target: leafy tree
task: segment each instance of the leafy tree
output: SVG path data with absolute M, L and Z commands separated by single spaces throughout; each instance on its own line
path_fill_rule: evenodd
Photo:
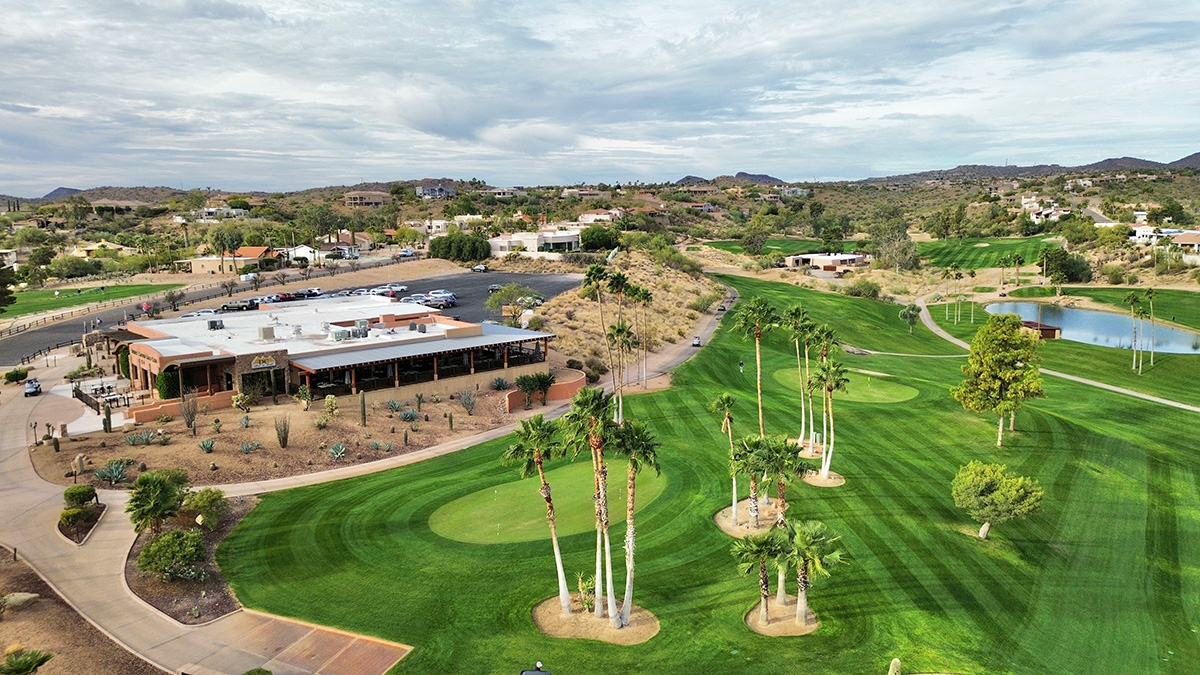
M 9 268 L 0 269 L 0 313 L 6 312 L 5 308 L 14 303 L 16 299 L 11 287 L 14 285 L 13 271 Z
M 1092 271 L 1090 265 L 1082 255 L 1069 253 L 1060 247 L 1046 247 L 1043 251 L 1041 257 L 1042 276 L 1049 278 L 1057 274 L 1062 274 L 1065 283 L 1081 283 L 1091 281 L 1092 277 Z
M 844 253 L 844 232 L 842 227 L 838 225 L 832 225 L 822 228 L 820 235 L 821 241 L 820 251 L 826 253 Z
M 1039 510 L 1044 491 L 1038 481 L 1027 477 L 1006 475 L 1006 466 L 997 464 L 986 464 L 976 460 L 960 468 L 952 483 L 952 494 L 955 504 L 982 525 L 978 537 L 986 540 L 992 524 L 999 524 L 1013 518 L 1023 517 Z
M 521 421 L 520 429 L 515 432 L 515 442 L 510 445 L 501 458 L 506 465 L 521 465 L 521 478 L 526 478 L 536 472 L 540 481 L 539 493 L 546 503 L 546 515 L 550 532 L 556 567 L 560 602 L 563 614 L 571 614 L 571 602 L 563 565 L 562 556 L 557 536 L 555 513 L 550 486 L 546 478 L 543 464 L 545 459 L 562 455 L 563 447 L 553 442 L 557 426 L 547 421 L 539 414 L 529 419 Z
M 520 315 L 529 307 L 521 300 L 535 297 L 538 293 L 530 287 L 514 283 L 509 283 L 490 295 L 485 302 L 485 308 L 492 312 L 500 314 L 508 313 L 507 321 L 514 326 L 520 326 Z
M 750 535 L 734 543 L 730 551 L 738 563 L 739 574 L 747 575 L 757 570 L 758 574 L 760 601 L 760 622 L 765 625 L 769 622 L 768 606 L 769 590 L 769 579 L 767 573 L 767 561 L 776 557 L 783 548 L 783 542 L 775 529 L 758 535 Z
M 758 228 L 754 228 L 746 231 L 742 236 L 740 241 L 743 251 L 747 254 L 753 256 L 757 256 L 761 255 L 768 237 L 768 232 L 764 229 Z
M 134 484 L 125 510 L 129 515 L 137 533 L 149 528 L 153 534 L 159 532 L 165 520 L 178 514 L 183 502 L 187 486 L 185 473 L 181 483 L 179 473 L 166 470 L 156 470 L 140 474 Z
M 607 227 L 598 224 L 594 224 L 580 232 L 580 248 L 585 251 L 607 251 L 611 250 L 619 245 L 617 238 Z
M 1044 397 L 1038 365 L 1040 361 L 1037 351 L 1040 341 L 1036 333 L 1024 331 L 1020 317 L 1014 314 L 991 315 L 987 323 L 978 331 L 972 341 L 968 363 L 961 367 L 966 379 L 950 391 L 966 410 L 980 413 L 993 412 L 999 415 L 997 447 L 1002 446 L 1004 417 L 1015 412 L 1026 399 Z

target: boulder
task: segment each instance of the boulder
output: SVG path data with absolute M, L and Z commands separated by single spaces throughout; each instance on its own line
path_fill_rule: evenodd
M 218 470 L 218 466 L 214 463 L 210 463 L 209 470 L 212 471 L 216 471 Z
M 85 454 L 79 452 L 74 459 L 71 464 L 74 475 L 81 475 L 85 469 L 85 462 L 87 458 Z
M 42 596 L 33 593 L 17 592 L 7 594 L 3 598 L 3 604 L 7 610 L 15 610 L 23 608 Z

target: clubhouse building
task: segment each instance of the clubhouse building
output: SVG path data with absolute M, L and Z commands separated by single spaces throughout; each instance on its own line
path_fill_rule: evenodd
M 267 397 L 294 393 L 301 384 L 307 386 L 314 398 L 355 395 L 365 391 L 370 401 L 406 398 L 418 391 L 446 395 L 469 388 L 487 388 L 496 376 L 512 382 L 521 375 L 548 370 L 547 351 L 552 334 L 487 323 L 475 324 L 448 318 L 439 311 L 417 304 L 397 303 L 386 297 L 363 296 L 319 299 L 260 306 L 258 310 L 207 316 L 129 322 L 122 333 L 128 352 L 132 388 L 152 391 L 153 402 L 130 410 L 137 422 L 153 419 L 163 414 L 178 414 L 178 399 L 160 400 L 154 387 L 161 373 L 178 381 L 180 391 L 194 389 L 211 410 L 230 406 L 233 394 L 251 390 Z

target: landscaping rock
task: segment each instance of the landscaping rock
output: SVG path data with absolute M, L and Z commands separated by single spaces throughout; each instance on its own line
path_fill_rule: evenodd
M 216 471 L 218 470 L 218 466 L 214 463 L 210 463 L 209 470 L 212 471 Z
M 85 462 L 87 458 L 85 454 L 79 452 L 71 463 L 74 475 L 79 475 L 83 473 L 85 468 Z
M 3 598 L 3 603 L 6 610 L 15 610 L 23 608 L 35 600 L 39 599 L 41 596 L 34 593 L 15 592 L 7 594 Z
M 143 472 L 147 471 L 147 466 L 145 462 L 141 462 L 138 466 L 138 470 L 139 472 Z

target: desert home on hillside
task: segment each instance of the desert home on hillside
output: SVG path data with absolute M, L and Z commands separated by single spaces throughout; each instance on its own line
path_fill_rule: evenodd
M 441 392 L 444 396 L 468 388 L 486 388 L 497 375 L 511 382 L 521 375 L 549 370 L 545 357 L 552 334 L 492 324 L 476 324 L 450 319 L 433 308 L 372 296 L 290 302 L 284 305 L 263 305 L 256 311 L 199 317 L 131 322 L 115 333 L 129 350 L 130 381 L 135 389 L 154 390 L 161 376 L 171 379 L 170 390 L 195 389 L 212 410 L 229 406 L 234 392 L 254 391 L 264 396 L 293 394 L 301 384 L 307 386 L 315 398 L 367 393 L 370 401 L 406 397 L 410 385 L 420 385 L 425 393 Z M 163 401 L 155 390 L 153 403 L 131 410 L 134 419 L 142 421 L 177 412 L 179 400 Z

